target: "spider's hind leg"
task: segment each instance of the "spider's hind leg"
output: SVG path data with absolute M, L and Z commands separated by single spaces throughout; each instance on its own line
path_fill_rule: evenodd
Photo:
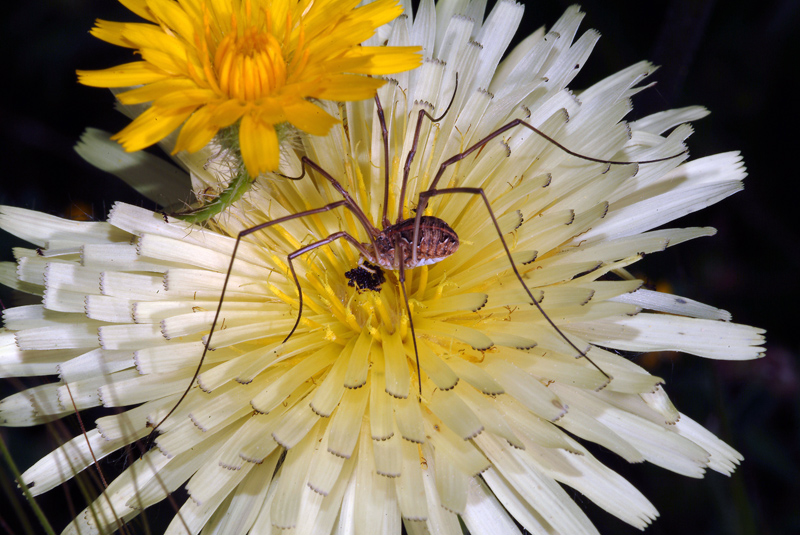
M 480 196 L 487 209 L 515 276 L 530 299 L 530 304 L 535 306 L 547 322 L 555 331 L 576 353 L 578 357 L 584 358 L 606 378 L 606 382 L 601 388 L 605 387 L 613 378 L 604 371 L 588 356 L 585 351 L 578 348 L 555 323 L 545 311 L 525 283 L 514 261 L 501 229 L 487 196 L 482 188 L 462 187 L 435 190 L 430 190 L 420 194 L 420 205 L 426 203 L 429 198 L 440 195 L 461 193 Z M 416 232 L 419 222 L 419 214 L 415 226 Z

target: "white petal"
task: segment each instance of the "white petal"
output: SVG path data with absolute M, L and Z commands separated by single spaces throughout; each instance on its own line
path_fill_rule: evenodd
M 60 218 L 31 210 L 7 206 L 0 206 L 0 228 L 22 239 L 43 248 L 51 241 L 68 241 L 82 243 L 93 243 L 126 242 L 132 237 L 127 233 L 112 227 L 109 223 L 103 222 L 73 221 Z
M 461 517 L 470 533 L 479 533 L 489 535 L 521 535 L 517 524 L 505 508 L 498 500 L 496 496 L 486 485 L 480 477 L 469 478 L 468 485 L 467 504 L 464 512 Z
M 725 475 L 730 475 L 735 469 L 738 464 L 743 460 L 743 456 L 733 448 L 726 444 L 696 422 L 685 415 L 681 414 L 679 419 L 675 425 L 675 429 L 678 434 L 689 439 L 702 447 L 712 455 L 708 467 Z
M 87 432 L 86 436 L 82 435 L 75 437 L 48 455 L 44 457 L 23 473 L 22 478 L 23 482 L 30 487 L 33 494 L 37 495 L 47 491 L 68 480 L 94 463 L 95 459 L 101 459 L 128 443 L 123 440 L 106 440 L 96 429 Z M 143 422 L 132 439 L 135 440 L 143 437 L 149 432 Z
M 630 123 L 631 130 L 640 130 L 650 132 L 656 134 L 660 134 L 669 129 L 679 124 L 695 121 L 703 118 L 709 114 L 708 110 L 701 106 L 691 106 L 687 107 L 664 111 L 655 113 L 636 121 Z
M 632 293 L 616 296 L 611 299 L 617 302 L 631 303 L 646 309 L 683 316 L 698 318 L 729 321 L 731 317 L 729 312 L 687 298 L 644 289 L 640 289 Z
M 584 324 L 577 323 L 568 325 L 569 331 L 577 333 L 598 345 L 633 351 L 654 351 L 673 350 L 713 359 L 740 360 L 747 360 L 761 357 L 764 353 L 762 329 L 734 323 L 657 314 L 642 313 L 635 317 L 611 318 Z

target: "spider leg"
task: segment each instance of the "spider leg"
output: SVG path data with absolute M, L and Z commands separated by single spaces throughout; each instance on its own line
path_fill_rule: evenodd
M 299 324 L 302 315 L 303 305 L 303 295 L 299 281 L 294 268 L 293 261 L 297 257 L 307 253 L 314 249 L 330 243 L 338 239 L 345 239 L 355 246 L 363 256 L 369 256 L 369 254 L 360 242 L 348 233 L 344 231 L 340 231 L 329 236 L 323 239 L 303 247 L 289 254 L 288 257 L 289 266 L 297 289 L 299 300 L 299 308 L 296 321 L 290 332 L 283 341 L 284 344 L 294 333 Z
M 636 165 L 656 163 L 673 159 L 685 155 L 687 150 L 667 157 L 640 161 L 627 161 L 607 160 L 584 155 L 571 150 L 539 129 L 520 119 L 515 119 L 489 134 L 464 151 L 453 156 L 441 164 L 427 192 L 445 190 L 437 190 L 437 186 L 447 167 L 462 160 L 505 132 L 519 126 L 527 128 L 568 154 L 575 157 L 588 161 L 610 165 Z M 432 195 L 424 196 L 420 194 L 415 221 L 414 244 L 419 238 L 419 220 L 427 204 L 427 199 Z M 413 154 L 416 150 L 416 137 L 415 142 L 404 169 L 403 189 L 407 180 Z M 417 126 L 416 136 L 418 137 L 420 126 L 419 122 L 424 115 L 428 117 L 433 121 L 432 117 L 421 109 Z M 417 255 L 416 250 L 412 252 L 412 260 L 416 263 Z
M 390 223 L 387 216 L 389 193 L 389 157 L 388 132 L 385 115 L 377 92 L 374 98 L 376 106 L 376 111 L 381 129 L 384 153 L 384 200 L 383 204 L 381 224 L 383 228 L 389 227 Z
M 360 210 L 351 203 L 351 199 L 346 198 L 315 209 L 312 209 L 278 218 L 241 231 L 236 238 L 231 254 L 231 259 L 224 280 L 218 305 L 208 334 L 205 339 L 204 349 L 193 376 L 188 386 L 174 406 L 153 428 L 148 437 L 148 444 L 152 439 L 157 429 L 171 416 L 188 394 L 198 377 L 208 351 L 212 349 L 211 342 L 213 334 L 220 317 L 225 295 L 232 272 L 237 252 L 242 239 L 249 235 L 272 226 L 296 219 L 333 210 L 343 206 L 356 213 Z M 368 253 L 357 239 L 344 232 L 339 232 L 315 243 L 297 250 L 290 254 L 288 258 L 290 269 L 295 281 L 299 296 L 300 304 L 300 310 L 293 329 L 285 339 L 284 343 L 291 337 L 299 324 L 302 311 L 302 292 L 292 263 L 292 259 L 315 248 L 340 238 L 346 238 L 363 254 Z
M 405 283 L 405 270 L 404 263 L 400 260 L 398 278 L 402 291 L 407 314 L 408 314 L 410 330 L 415 354 L 419 392 L 419 401 L 421 402 L 422 393 L 421 386 L 421 369 L 414 325 Z M 395 250 L 400 251 L 399 243 L 397 244 Z
M 485 204 L 511 266 L 516 277 L 531 300 L 531 304 L 535 305 L 538 310 L 549 324 L 558 334 L 562 338 L 577 352 L 579 356 L 584 358 L 604 376 L 607 378 L 608 382 L 600 388 L 604 388 L 613 378 L 605 372 L 587 356 L 586 352 L 578 348 L 552 320 L 532 294 L 519 272 L 513 259 L 505 239 L 502 234 L 499 224 L 483 189 L 474 187 L 455 187 L 436 190 L 429 190 L 421 193 L 419 199 L 421 205 L 431 197 L 446 194 L 462 193 L 480 196 Z M 421 213 L 418 209 L 415 224 L 415 237 L 417 232 Z

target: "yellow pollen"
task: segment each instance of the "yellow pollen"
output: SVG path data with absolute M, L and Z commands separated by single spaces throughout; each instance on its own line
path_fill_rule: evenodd
M 229 97 L 248 102 L 252 102 L 273 94 L 287 82 L 287 68 L 280 42 L 272 35 L 250 26 L 241 33 L 231 32 L 224 37 L 216 50 L 214 62 L 220 90 Z
M 326 326 L 325 331 L 325 339 L 328 341 L 335 341 L 337 338 L 335 334 L 332 329 L 328 326 Z
M 380 342 L 382 341 L 382 338 L 380 334 L 380 330 L 378 328 L 370 326 L 368 330 L 369 330 L 370 335 L 374 338 L 375 341 Z

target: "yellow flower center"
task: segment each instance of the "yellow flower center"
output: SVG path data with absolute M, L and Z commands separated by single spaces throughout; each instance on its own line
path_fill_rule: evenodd
M 215 63 L 220 90 L 230 97 L 251 102 L 272 94 L 286 83 L 287 75 L 287 67 L 279 41 L 270 33 L 262 31 L 255 27 L 249 27 L 241 33 L 232 32 L 225 36 L 220 43 L 215 55 Z

